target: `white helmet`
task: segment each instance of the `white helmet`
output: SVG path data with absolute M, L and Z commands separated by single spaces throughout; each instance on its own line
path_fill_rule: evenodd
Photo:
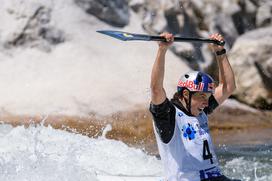
M 197 71 L 191 71 L 187 73 L 181 76 L 181 77 L 179 80 L 177 87 L 178 92 L 183 92 L 181 91 L 185 89 L 184 88 L 188 89 L 191 92 L 205 92 L 214 94 L 215 86 L 213 78 L 209 75 L 205 73 Z

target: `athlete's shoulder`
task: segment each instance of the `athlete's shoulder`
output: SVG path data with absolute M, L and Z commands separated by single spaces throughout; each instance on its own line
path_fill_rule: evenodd
M 158 105 L 154 104 L 151 101 L 149 109 L 152 114 L 157 114 L 170 113 L 168 112 L 173 111 L 174 106 L 171 101 L 170 102 L 168 98 L 166 98 L 162 103 Z
M 167 99 L 161 104 L 159 105 L 150 104 L 150 111 L 152 114 L 154 123 L 156 130 L 156 131 L 159 135 L 161 139 L 164 143 L 168 143 L 171 139 L 174 133 L 175 125 L 175 108 L 173 104 Z

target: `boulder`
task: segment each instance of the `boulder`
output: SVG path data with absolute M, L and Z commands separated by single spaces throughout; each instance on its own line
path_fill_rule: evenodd
M 248 31 L 252 30 L 256 28 L 256 23 L 257 5 L 258 7 L 257 3 L 253 3 L 252 1 L 248 0 L 241 0 L 243 1 L 239 1 L 238 4 L 239 5 L 241 10 L 238 12 L 232 15 L 233 22 L 239 34 L 242 34 Z
M 143 26 L 147 32 L 151 33 L 155 33 L 159 34 L 165 31 L 167 24 L 166 20 L 164 16 L 164 12 L 160 10 L 161 11 L 152 11 L 154 10 L 145 12 L 145 17 L 142 23 Z
M 123 27 L 129 23 L 129 9 L 128 2 L 125 0 L 110 0 L 112 1 L 104 0 L 75 0 L 75 3 L 79 5 L 82 8 L 88 13 L 108 23 L 113 26 L 122 27 Z
M 139 12 L 142 7 L 143 7 L 145 2 L 143 1 L 145 0 L 130 0 L 129 3 L 130 9 L 131 7 L 133 11 L 138 12 Z
M 256 18 L 256 23 L 258 27 L 266 26 L 270 24 L 271 24 L 272 20 L 272 5 L 270 6 L 267 5 L 267 4 L 263 4 L 265 5 L 262 5 L 258 8 Z
M 271 109 L 272 101 L 272 70 L 271 66 L 272 32 L 272 26 L 265 28 L 261 28 L 247 33 L 238 38 L 230 52 L 229 59 L 235 72 L 237 88 L 235 94 L 234 94 L 239 100 L 255 107 Z
M 42 50 L 47 52 L 51 51 L 53 45 L 61 43 L 65 41 L 65 37 L 64 32 L 60 29 L 54 26 L 55 22 L 52 19 L 52 7 L 50 3 L 35 3 L 31 2 L 23 4 L 20 7 L 16 5 L 15 1 L 11 1 L 10 3 L 7 3 L 2 7 L 4 16 L 1 22 L 2 22 L 3 26 L 0 30 L 3 34 L 2 44 L 6 49 L 10 49 L 14 47 L 25 47 L 23 48 L 32 47 L 36 47 Z

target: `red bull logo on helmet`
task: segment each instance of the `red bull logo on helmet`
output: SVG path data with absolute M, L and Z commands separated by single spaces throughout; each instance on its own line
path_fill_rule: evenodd
M 192 91 L 203 91 L 204 89 L 204 83 L 200 82 L 199 84 L 195 84 L 194 81 L 185 80 L 187 81 L 185 82 L 184 82 L 180 80 L 178 83 L 178 86 L 181 87 L 186 87 Z

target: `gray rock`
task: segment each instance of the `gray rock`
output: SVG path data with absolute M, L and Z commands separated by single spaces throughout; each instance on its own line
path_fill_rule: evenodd
M 129 19 L 130 15 L 129 14 L 129 9 L 128 2 L 125 0 L 109 0 L 111 1 L 105 0 L 75 0 L 75 3 L 85 10 L 88 13 L 99 18 L 99 19 L 108 23 L 111 25 L 119 27 L 123 27 L 129 23 Z
M 265 26 L 271 24 L 272 18 L 272 13 L 271 15 L 272 10 L 272 6 L 267 6 L 269 5 L 265 4 L 261 6 L 260 6 L 257 11 L 256 19 L 256 23 L 257 27 L 260 27 Z
M 143 0 L 130 0 L 129 3 L 130 8 L 131 7 L 133 11 L 138 12 L 139 12 L 142 7 L 144 7 L 144 5 L 145 1 Z
M 229 0 L 225 1 L 223 1 L 225 2 L 221 4 L 222 8 L 222 12 L 227 15 L 232 15 L 236 13 L 241 11 L 241 8 L 238 3 L 234 3 L 233 1 Z
M 232 47 L 233 45 L 233 44 L 238 37 L 239 35 L 235 26 L 232 20 L 231 16 L 225 15 L 227 14 L 219 13 L 215 16 L 215 17 L 212 24 L 213 24 L 214 27 L 210 29 L 213 29 L 214 31 L 212 32 L 219 32 L 224 35 L 224 36 L 226 43 L 227 46 Z
M 167 22 L 165 16 L 164 17 L 164 13 L 161 9 L 160 11 L 154 10 L 149 10 L 151 11 L 146 11 L 144 14 L 144 18 L 142 24 L 143 28 L 149 33 L 154 34 L 156 33 L 159 34 L 165 31 L 167 26 Z
M 190 43 L 184 42 L 182 42 L 178 44 L 174 44 L 172 47 L 172 51 L 177 55 L 183 57 L 189 57 L 193 56 L 194 48 L 192 44 Z
M 190 43 L 185 42 L 181 42 L 177 44 L 173 44 L 171 48 L 171 51 L 179 57 L 180 57 L 185 60 L 186 60 L 187 65 L 194 69 L 197 69 L 198 67 L 198 59 L 197 61 L 195 56 L 194 58 L 195 51 L 194 46 Z
M 271 53 L 272 45 L 272 27 L 267 27 L 251 31 L 238 38 L 230 52 L 229 59 L 232 65 L 236 78 L 237 88 L 235 94 L 234 94 L 239 100 L 256 107 L 265 108 L 271 109 L 272 103 L 272 74 L 271 61 L 272 51 Z
M 40 5 L 41 6 L 37 7 L 31 16 L 27 17 L 27 21 L 23 21 L 25 22 L 21 29 L 17 29 L 20 30 L 16 32 L 11 36 L 9 37 L 5 43 L 5 48 L 9 48 L 21 46 L 26 47 L 36 47 L 44 51 L 49 52 L 51 49 L 51 45 L 55 45 L 64 42 L 65 40 L 63 31 L 57 29 L 50 24 L 51 18 L 51 9 Z
M 254 62 L 257 70 L 258 70 L 259 73 L 263 81 L 265 87 L 270 91 L 272 91 L 272 59 L 271 57 L 268 61 L 264 62 L 263 66 L 262 64 L 261 64 L 257 61 Z
M 255 13 L 257 10 L 257 6 L 258 2 L 253 0 L 244 0 L 240 2 L 239 3 L 243 4 L 245 9 L 244 8 L 245 12 L 250 13 Z
M 243 1 L 239 1 L 238 4 L 240 6 L 241 10 L 238 12 L 232 15 L 233 22 L 239 34 L 242 34 L 248 31 L 250 31 L 256 28 L 256 19 L 257 9 L 258 3 L 253 0 L 241 0 Z
M 137 13 L 140 17 L 142 20 L 142 26 L 145 30 L 147 32 L 150 34 L 158 34 L 163 32 L 166 31 L 167 25 L 167 21 L 165 17 L 165 13 L 163 8 L 161 2 L 154 1 L 150 1 L 144 0 L 143 4 L 142 2 L 142 6 L 137 12 Z M 136 1 L 132 1 L 130 3 L 134 2 Z

